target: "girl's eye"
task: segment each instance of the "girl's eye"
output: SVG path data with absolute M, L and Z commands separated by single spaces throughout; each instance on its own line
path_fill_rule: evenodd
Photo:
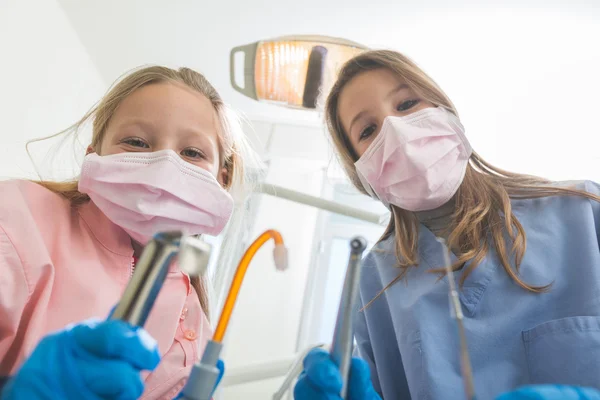
M 182 156 L 195 159 L 201 159 L 205 158 L 205 157 L 204 153 L 197 149 L 191 148 L 186 148 L 188 149 L 184 149 L 181 153 Z
M 122 141 L 122 143 L 124 143 L 134 147 L 145 148 L 149 148 L 149 145 L 144 141 L 138 138 L 128 138 Z
M 397 111 L 401 112 L 406 111 L 412 108 L 420 102 L 420 100 L 416 99 L 414 100 L 410 100 L 403 102 L 397 106 Z
M 373 124 L 372 124 L 368 126 L 360 133 L 359 140 L 360 141 L 362 141 L 366 139 L 372 135 L 375 131 L 376 130 L 376 126 Z

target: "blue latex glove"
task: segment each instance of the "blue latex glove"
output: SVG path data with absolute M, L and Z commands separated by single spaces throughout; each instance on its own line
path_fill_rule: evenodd
M 61 331 L 47 336 L 40 342 L 15 376 L 8 383 L 2 393 L 1 400 L 26 399 L 30 400 L 51 399 L 96 399 L 100 400 L 115 399 L 123 400 L 139 398 L 145 389 L 140 374 L 140 370 L 152 370 L 158 365 L 160 358 L 156 342 L 144 329 L 116 320 L 109 321 L 89 320 L 79 324 L 70 326 Z
M 220 358 L 217 362 L 216 366 L 219 370 L 219 374 L 214 387 L 211 393 L 211 397 L 214 393 L 220 382 L 224 374 L 225 366 L 224 368 L 224 363 Z M 181 392 L 174 400 L 182 399 L 183 398 L 183 394 Z
M 593 389 L 573 386 L 557 385 L 534 385 L 530 386 L 525 386 L 511 392 L 499 396 L 496 400 L 600 400 L 600 391 Z
M 294 389 L 294 399 L 299 400 L 341 400 L 340 393 L 342 386 L 341 374 L 327 352 L 322 349 L 317 348 L 310 351 L 304 360 L 304 369 L 299 378 Z M 370 371 L 367 363 L 359 358 L 353 358 L 351 362 L 348 383 L 348 389 L 347 398 L 350 400 L 382 400 L 376 392 L 372 384 L 370 376 Z

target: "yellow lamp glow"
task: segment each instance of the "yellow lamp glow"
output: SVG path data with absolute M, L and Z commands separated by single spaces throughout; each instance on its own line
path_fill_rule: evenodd
M 320 95 L 329 91 L 334 82 L 340 67 L 351 58 L 366 50 L 365 46 L 347 40 L 322 36 L 287 36 L 280 38 L 257 42 L 232 49 L 230 60 L 230 74 L 232 86 L 239 92 L 255 100 L 271 102 L 290 107 L 312 109 L 316 108 Z M 235 77 L 237 68 L 235 57 L 237 53 L 243 53 L 245 57 L 244 66 L 244 87 L 240 86 L 236 81 Z

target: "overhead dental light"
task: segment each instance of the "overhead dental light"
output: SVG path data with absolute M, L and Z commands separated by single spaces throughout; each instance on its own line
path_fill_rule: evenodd
M 269 102 L 294 108 L 316 109 L 321 93 L 327 93 L 333 84 L 339 69 L 346 61 L 367 49 L 365 46 L 348 40 L 333 37 L 300 35 L 301 36 L 286 36 L 257 42 L 233 48 L 230 54 L 230 75 L 231 83 L 235 90 L 255 100 Z M 237 83 L 236 76 L 243 66 L 243 84 Z M 244 63 L 239 63 L 237 57 L 240 53 L 244 55 Z

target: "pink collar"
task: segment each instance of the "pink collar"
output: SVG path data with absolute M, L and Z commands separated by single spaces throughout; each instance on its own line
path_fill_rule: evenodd
M 96 240 L 102 244 L 105 248 L 114 253 L 122 256 L 133 257 L 133 249 L 129 235 L 121 228 L 108 219 L 91 200 L 78 208 L 78 212 L 81 217 Z
M 130 257 L 134 261 L 134 251 L 131 242 L 130 236 L 121 228 L 108 219 L 102 212 L 91 200 L 78 208 L 78 212 L 90 231 L 97 241 L 110 251 L 121 256 Z M 177 261 L 170 263 L 169 272 L 184 273 L 179 269 Z

